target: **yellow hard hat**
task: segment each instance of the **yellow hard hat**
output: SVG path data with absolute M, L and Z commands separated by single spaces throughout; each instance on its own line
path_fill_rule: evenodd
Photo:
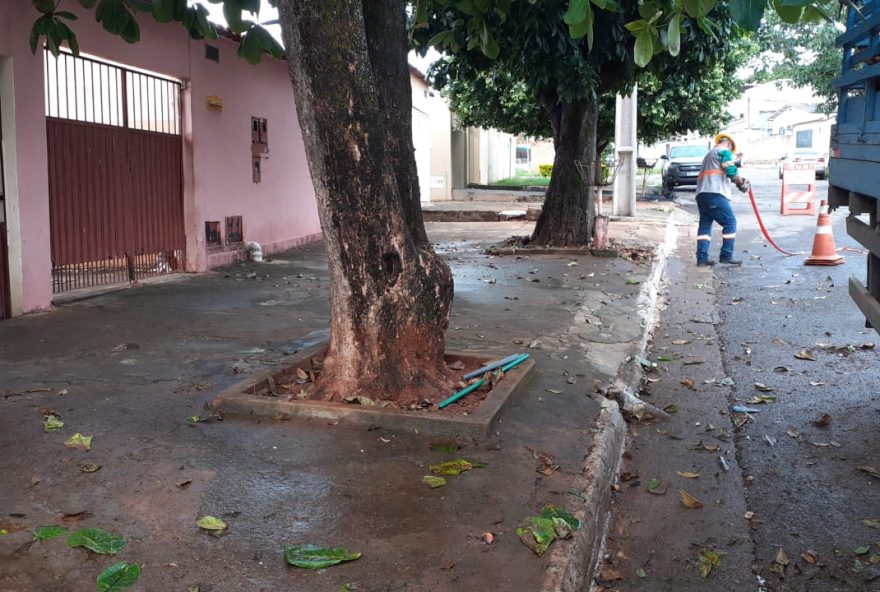
M 736 153 L 736 142 L 732 137 L 724 133 L 720 133 L 715 137 L 714 142 L 716 145 L 725 139 L 730 141 L 732 146 L 731 147 L 732 152 Z

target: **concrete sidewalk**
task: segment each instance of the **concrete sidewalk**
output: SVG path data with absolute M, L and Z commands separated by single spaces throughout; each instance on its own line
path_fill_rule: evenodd
M 531 231 L 529 223 L 429 224 L 429 234 L 449 260 L 455 275 L 456 295 L 447 340 L 448 348 L 500 355 L 526 349 L 538 365 L 504 407 L 498 431 L 486 441 L 458 441 L 462 449 L 451 455 L 431 450 L 437 443 L 413 434 L 347 428 L 311 421 L 258 421 L 235 418 L 189 425 L 186 418 L 199 414 L 216 393 L 251 372 L 281 364 L 288 354 L 328 338 L 327 270 L 319 245 L 293 250 L 262 264 L 245 263 L 207 274 L 178 277 L 69 304 L 52 312 L 0 322 L 0 530 L 0 592 L 95 590 L 95 576 L 116 561 L 140 562 L 143 574 L 132 590 L 221 592 L 245 590 L 336 591 L 349 582 L 361 590 L 575 590 L 591 567 L 592 545 L 606 518 L 600 504 L 616 464 L 623 431 L 613 404 L 594 394 L 594 380 L 608 385 L 628 355 L 644 346 L 659 271 L 670 237 L 671 208 L 657 208 L 638 221 L 612 222 L 612 235 L 658 253 L 658 258 L 601 258 L 576 254 L 491 257 L 482 250 L 497 240 Z M 516 538 L 515 527 L 550 502 L 588 519 L 577 540 L 555 542 L 548 553 L 538 558 Z M 102 528 L 128 540 L 128 546 L 113 559 L 66 547 L 64 538 L 32 543 L 33 528 L 53 524 Z M 294 543 L 341 546 L 364 553 L 359 560 L 316 572 L 285 566 L 282 548 Z M 450 479 L 447 486 L 431 490 L 420 481 L 430 464 L 458 456 L 487 465 Z M 222 517 L 230 526 L 218 539 L 198 529 L 195 521 L 204 514 Z M 548 476 L 537 473 L 532 449 L 551 454 L 560 468 Z M 95 437 L 89 453 L 64 447 L 64 441 L 76 432 Z M 59 432 L 43 432 L 43 414 L 52 411 L 66 424 Z M 102 465 L 97 473 L 80 472 L 84 462 Z M 495 533 L 493 545 L 481 543 L 482 532 Z

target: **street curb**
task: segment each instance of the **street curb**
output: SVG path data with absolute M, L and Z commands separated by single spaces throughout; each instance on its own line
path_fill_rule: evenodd
M 550 554 L 546 574 L 539 592 L 582 592 L 589 588 L 601 561 L 609 522 L 612 493 L 612 484 L 616 481 L 626 440 L 627 427 L 617 401 L 599 396 L 600 412 L 594 426 L 591 447 L 581 472 L 576 478 L 574 488 L 585 503 L 572 514 L 581 521 L 581 528 L 574 531 L 571 540 L 555 545 Z M 638 297 L 637 310 L 643 320 L 641 337 L 633 342 L 628 355 L 622 359 L 618 368 L 618 381 L 627 392 L 637 389 L 643 374 L 638 363 L 632 363 L 632 358 L 645 352 L 657 320 L 657 305 L 661 283 L 669 256 L 675 248 L 677 236 L 674 220 L 671 215 L 668 220 L 664 242 L 658 246 L 650 275 L 643 285 Z
M 612 491 L 611 486 L 617 476 L 626 436 L 626 425 L 615 401 L 602 398 L 600 414 L 593 429 L 592 450 L 586 459 L 581 474 L 576 478 L 574 487 L 585 503 L 572 514 L 581 521 L 581 527 L 573 532 L 572 539 L 556 545 L 551 552 L 544 580 L 540 592 L 582 592 L 591 580 L 603 548 L 610 508 Z

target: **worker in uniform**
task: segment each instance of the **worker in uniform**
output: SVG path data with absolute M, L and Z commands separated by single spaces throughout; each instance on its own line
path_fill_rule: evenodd
M 736 143 L 728 134 L 718 134 L 714 139 L 715 146 L 704 156 L 696 187 L 696 199 L 699 211 L 699 222 L 697 242 L 697 266 L 710 266 L 716 264 L 715 260 L 709 258 L 712 224 L 716 221 L 722 228 L 722 244 L 719 256 L 719 263 L 730 265 L 741 265 L 743 261 L 733 258 L 737 222 L 730 203 L 734 185 L 742 192 L 748 192 L 750 188 L 749 181 L 738 175 L 734 154 L 736 150 Z

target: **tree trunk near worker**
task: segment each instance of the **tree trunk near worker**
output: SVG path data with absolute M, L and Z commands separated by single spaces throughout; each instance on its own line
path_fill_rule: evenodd
M 319 399 L 336 400 L 355 395 L 397 402 L 401 408 L 424 399 L 437 400 L 451 393 L 453 382 L 442 358 L 453 288 L 451 270 L 429 247 L 421 218 L 415 163 L 411 140 L 411 113 L 409 75 L 402 39 L 378 40 L 376 35 L 400 35 L 404 30 L 405 4 L 402 0 L 299 0 L 281 0 L 279 10 L 300 125 L 318 205 L 329 265 L 331 322 L 330 342 L 316 390 Z
M 593 183 L 592 176 L 599 172 L 588 166 L 589 177 L 586 182 L 581 177 L 575 165 L 575 160 L 587 163 L 596 161 L 596 143 L 597 105 L 590 100 L 569 104 L 560 103 L 552 97 L 541 97 L 542 102 L 550 115 L 554 133 L 555 156 L 553 170 L 541 214 L 531 239 L 532 244 L 558 246 L 584 246 L 590 244 L 595 213 L 593 190 L 589 185 Z

